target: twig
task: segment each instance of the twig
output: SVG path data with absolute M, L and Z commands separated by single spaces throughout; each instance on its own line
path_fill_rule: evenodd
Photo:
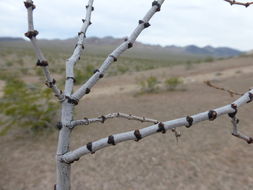
M 71 57 L 67 60 L 66 65 L 66 79 L 65 88 L 64 92 L 66 96 L 70 96 L 72 92 L 74 83 L 75 83 L 74 70 L 74 66 L 76 63 L 80 58 L 82 52 L 85 48 L 84 43 L 85 45 L 86 36 L 86 32 L 88 28 L 91 24 L 91 14 L 94 9 L 93 4 L 93 0 L 89 0 L 88 4 L 86 7 L 86 15 L 85 19 L 81 20 L 83 21 L 83 24 L 79 33 L 78 34 L 78 40 L 73 53 Z
M 237 95 L 241 96 L 244 94 L 236 92 L 222 87 L 219 87 L 211 83 L 211 81 L 204 81 L 205 84 L 210 87 L 220 90 L 224 91 L 230 94 L 231 98 L 232 97 L 235 95 Z
M 138 129 L 134 131 L 130 131 L 122 133 L 112 135 L 108 137 L 89 143 L 85 146 L 83 146 L 73 151 L 67 153 L 60 157 L 60 160 L 67 163 L 71 163 L 79 159 L 80 157 L 89 153 L 94 153 L 99 150 L 111 145 L 115 145 L 121 142 L 132 140 L 138 141 L 145 137 L 150 135 L 158 133 L 156 132 L 166 133 L 166 131 L 170 129 L 174 129 L 178 127 L 185 126 L 188 128 L 194 124 L 203 121 L 207 120 L 212 121 L 218 117 L 225 114 L 231 114 L 235 113 L 235 106 L 236 109 L 245 104 L 253 101 L 253 88 L 231 104 L 221 107 L 212 110 L 181 118 L 156 124 L 142 129 Z
M 77 120 L 70 122 L 72 123 L 68 126 L 71 130 L 72 129 L 77 126 L 84 125 L 88 125 L 90 124 L 100 122 L 98 123 L 103 123 L 107 120 L 110 119 L 119 118 L 123 118 L 125 119 L 138 121 L 143 122 L 147 122 L 155 124 L 161 123 L 157 120 L 144 117 L 136 116 L 131 114 L 119 113 L 111 113 L 109 114 L 100 116 L 100 117 L 88 119 L 89 118 L 85 118 L 81 120 Z M 181 133 L 174 128 L 173 127 L 172 132 L 174 132 L 177 141 L 177 143 L 180 136 L 181 138 Z
M 244 140 L 245 141 L 249 144 L 253 143 L 253 138 L 245 135 L 239 132 L 238 129 L 238 125 L 239 121 L 235 116 L 231 121 L 233 125 L 233 128 L 232 135 L 239 138 Z
M 150 26 L 149 22 L 152 17 L 156 12 L 160 11 L 161 6 L 164 2 L 164 0 L 157 0 L 152 3 L 152 7 L 146 14 L 142 20 L 139 20 L 138 26 L 136 28 L 132 33 L 128 39 L 125 39 L 125 42 L 124 42 L 111 53 L 104 62 L 99 69 L 95 70 L 94 73 L 85 84 L 82 85 L 71 97 L 71 99 L 75 100 L 76 103 L 86 94 L 90 93 L 91 88 L 96 84 L 96 82 L 104 76 L 104 74 L 111 64 L 112 62 L 116 62 L 118 57 L 124 52 L 128 49 L 132 47 L 137 38 L 144 29 Z
M 243 3 L 238 1 L 232 0 L 223 0 L 227 2 L 228 2 L 232 5 L 236 4 L 237 5 L 241 5 L 246 7 L 246 8 L 250 6 L 252 3 L 253 5 L 253 2 L 249 2 Z
M 141 117 L 129 114 L 121 113 L 111 113 L 109 114 L 100 116 L 100 117 L 88 119 L 89 118 L 85 118 L 81 120 L 76 120 L 71 122 L 70 127 L 71 128 L 73 128 L 77 126 L 84 125 L 88 125 L 90 124 L 100 122 L 98 123 L 103 123 L 107 120 L 110 119 L 119 118 L 123 118 L 125 119 L 138 121 L 143 122 L 147 122 L 156 124 L 160 122 L 157 120 L 144 117 Z
M 233 125 L 233 128 L 232 135 L 239 138 L 244 140 L 245 141 L 249 144 L 253 143 L 253 138 L 251 137 L 249 137 L 243 134 L 238 131 L 238 127 L 239 119 L 236 118 L 236 115 L 238 111 L 237 106 L 236 104 L 232 104 L 231 106 L 234 110 L 234 112 L 228 114 L 228 116 L 232 119 L 231 121 Z M 251 101 L 252 99 L 252 94 L 251 96 Z
M 36 36 L 38 35 L 38 31 L 34 29 L 33 18 L 33 11 L 36 7 L 33 3 L 33 1 L 31 0 L 26 0 L 24 3 L 25 7 L 27 8 L 28 18 L 28 32 L 25 33 L 25 36 L 30 39 L 31 42 L 35 51 L 37 58 L 38 58 L 37 65 L 38 66 L 42 67 L 46 79 L 46 83 L 45 83 L 48 87 L 52 89 L 55 95 L 58 99 L 58 100 L 62 102 L 65 100 L 65 96 L 63 94 L 61 90 L 60 91 L 56 85 L 56 80 L 53 78 L 51 76 L 50 71 L 49 73 L 48 63 L 42 52 L 37 43 L 37 41 Z

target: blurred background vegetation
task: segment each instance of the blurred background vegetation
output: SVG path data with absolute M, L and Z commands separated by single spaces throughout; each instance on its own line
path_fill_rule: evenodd
M 52 92 L 41 84 L 45 80 L 41 68 L 36 68 L 36 58 L 30 42 L 20 39 L 8 41 L 4 40 L 0 40 L 0 66 L 1 64 L 0 76 L 0 135 L 3 135 L 12 129 L 21 129 L 30 134 L 36 134 L 47 131 L 52 131 L 57 120 L 59 105 L 52 96 Z M 115 76 L 159 68 L 175 66 L 176 65 L 183 65 L 187 69 L 192 69 L 193 65 L 212 61 L 229 57 L 229 54 L 223 56 L 199 52 L 200 48 L 194 53 L 196 47 L 181 48 L 172 46 L 168 47 L 155 46 L 142 44 L 137 42 L 134 47 L 122 55 L 116 63 L 112 64 L 105 77 Z M 122 39 L 105 38 L 103 39 L 92 38 L 88 40 L 87 51 L 85 48 L 85 54 L 78 63 L 75 68 L 77 85 L 80 85 L 90 77 L 95 69 L 99 67 L 105 59 L 115 47 L 122 43 Z M 65 79 L 65 61 L 71 54 L 75 46 L 75 39 L 67 40 L 40 40 L 39 44 L 50 64 L 50 69 L 62 90 Z M 150 76 L 135 82 L 140 85 L 140 94 L 145 93 L 156 93 L 161 91 L 161 89 L 169 91 L 177 89 L 182 85 L 182 80 L 176 77 L 172 78 L 167 78 L 163 81 L 159 81 L 155 76 Z

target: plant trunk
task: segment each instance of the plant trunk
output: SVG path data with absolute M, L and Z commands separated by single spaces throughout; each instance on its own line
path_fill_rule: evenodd
M 68 127 L 68 126 L 72 120 L 73 116 L 73 105 L 68 103 L 66 101 L 62 103 L 62 110 L 61 121 L 62 127 L 59 133 L 58 141 L 58 145 L 56 157 L 57 171 L 57 179 L 56 190 L 70 190 L 70 180 L 71 164 L 68 164 L 59 160 L 59 157 L 69 151 L 70 137 L 71 131 Z

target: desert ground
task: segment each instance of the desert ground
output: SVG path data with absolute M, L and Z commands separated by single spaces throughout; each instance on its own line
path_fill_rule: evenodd
M 177 142 L 173 133 L 169 131 L 165 134 L 155 134 L 138 142 L 132 141 L 121 143 L 115 146 L 106 148 L 93 154 L 84 156 L 79 161 L 74 163 L 72 169 L 72 189 L 79 190 L 218 190 L 253 190 L 253 155 L 252 146 L 231 135 L 232 125 L 228 116 L 223 116 L 213 121 L 206 121 L 193 126 L 189 129 L 182 127 L 178 129 L 182 135 Z M 165 121 L 205 111 L 224 105 L 232 103 L 238 96 L 231 97 L 228 93 L 208 87 L 202 81 L 211 80 L 215 85 L 223 87 L 242 93 L 247 91 L 253 84 L 253 56 L 245 56 L 202 64 L 193 64 L 190 69 L 183 65 L 140 72 L 128 73 L 118 76 L 104 78 L 93 88 L 91 93 L 81 100 L 77 108 L 76 119 L 87 117 L 96 117 L 107 113 L 120 112 L 149 117 L 161 121 Z M 0 137 L 0 190 L 35 190 L 53 189 L 55 182 L 55 156 L 57 141 L 57 131 L 52 134 L 33 137 L 29 137 L 21 133 L 18 137 L 9 135 Z M 117 133 L 149 126 L 149 124 L 121 119 L 107 120 L 104 124 L 95 124 L 77 127 L 72 133 L 71 150 L 86 145 L 86 143 Z M 170 91 L 162 90 L 157 92 L 138 95 L 139 87 L 136 81 L 152 75 L 157 77 L 161 81 L 167 77 L 181 77 L 185 82 L 176 90 Z M 248 135 L 253 135 L 252 103 L 239 108 L 238 117 L 240 121 L 240 130 Z

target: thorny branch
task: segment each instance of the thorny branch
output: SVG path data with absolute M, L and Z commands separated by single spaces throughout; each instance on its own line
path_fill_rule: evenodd
M 89 26 L 92 24 L 90 20 L 91 20 L 91 14 L 94 9 L 93 4 L 93 0 L 89 0 L 88 4 L 86 7 L 86 15 L 85 19 L 81 20 L 83 21 L 83 24 L 79 33 L 78 34 L 78 40 L 73 53 L 71 57 L 67 60 L 66 65 L 66 75 L 65 92 L 64 92 L 67 97 L 68 97 L 71 95 L 75 81 L 76 81 L 74 75 L 74 66 L 79 59 L 80 59 L 82 51 L 85 49 L 85 46 L 84 46 L 86 38 L 86 32 Z
M 231 121 L 233 125 L 233 128 L 232 135 L 241 139 L 245 140 L 246 142 L 250 144 L 253 143 L 253 138 L 251 137 L 249 137 L 243 134 L 238 131 L 238 125 L 239 121 L 235 116 Z
M 215 89 L 224 91 L 228 93 L 229 93 L 229 94 L 232 98 L 234 95 L 238 95 L 242 96 L 244 94 L 236 92 L 222 87 L 219 87 L 211 83 L 211 81 L 204 81 L 205 84 L 210 87 L 215 88 Z
M 190 128 L 194 124 L 203 121 L 207 120 L 212 121 L 218 117 L 225 114 L 229 114 L 230 117 L 235 117 L 238 108 L 244 104 L 249 103 L 253 101 L 253 88 L 231 104 L 211 110 L 190 116 L 184 117 L 169 121 L 159 123 L 145 128 L 112 135 L 108 137 L 89 143 L 85 146 L 83 146 L 73 151 L 69 152 L 65 154 L 60 158 L 63 162 L 70 163 L 79 160 L 81 156 L 90 153 L 94 153 L 99 150 L 103 148 L 107 147 L 111 145 L 115 145 L 121 142 L 132 140 L 138 141 L 147 136 L 160 132 L 164 134 L 167 130 L 171 129 L 172 130 L 178 127 L 184 126 Z M 245 140 L 250 144 L 253 143 L 252 138 L 245 136 L 234 130 L 234 135 Z
M 236 104 L 232 104 L 231 106 L 234 110 L 234 112 L 228 114 L 228 116 L 233 120 L 231 120 L 233 127 L 232 135 L 239 138 L 244 140 L 245 141 L 249 144 L 253 143 L 253 138 L 251 137 L 249 137 L 243 134 L 238 131 L 238 127 L 239 119 L 237 119 L 236 115 L 238 111 L 237 106 Z M 251 98 L 252 100 L 252 95 Z
M 52 79 L 48 66 L 48 63 L 42 52 L 37 43 L 37 41 L 36 37 L 39 33 L 38 31 L 34 29 L 33 18 L 33 11 L 36 7 L 33 3 L 33 1 L 31 0 L 26 0 L 24 3 L 25 7 L 27 8 L 28 18 L 28 32 L 25 33 L 25 36 L 30 39 L 31 42 L 35 51 L 38 60 L 36 65 L 42 67 L 46 79 L 46 83 L 45 83 L 48 87 L 52 89 L 55 95 L 58 99 L 60 102 L 64 101 L 65 97 L 62 92 L 56 85 L 56 81 L 53 77 Z
M 223 0 L 227 2 L 228 2 L 232 5 L 241 5 L 246 7 L 246 8 L 250 6 L 252 3 L 253 5 L 253 2 L 247 2 L 245 3 L 233 0 Z
M 109 55 L 99 69 L 96 69 L 93 74 L 86 83 L 81 86 L 71 97 L 72 102 L 74 102 L 76 106 L 77 105 L 79 100 L 86 94 L 90 93 L 92 87 L 96 84 L 99 79 L 103 78 L 104 74 L 111 64 L 112 62 L 116 62 L 118 57 L 124 52 L 128 49 L 132 48 L 135 41 L 142 31 L 150 26 L 149 22 L 150 20 L 156 12 L 160 11 L 161 7 L 161 6 L 164 2 L 164 0 L 156 0 L 158 1 L 153 1 L 151 9 L 148 11 L 142 20 L 139 20 L 138 25 L 136 28 L 129 37 L 128 39 L 127 39 Z
M 125 119 L 138 121 L 143 122 L 147 122 L 155 124 L 161 123 L 158 120 L 152 119 L 145 117 L 136 116 L 131 114 L 119 113 L 119 112 L 117 113 L 112 113 L 95 118 L 85 118 L 81 120 L 78 120 L 72 121 L 69 127 L 72 129 L 75 127 L 82 125 L 88 125 L 94 123 L 103 123 L 107 120 L 110 119 L 119 118 L 123 118 Z M 178 139 L 181 135 L 180 131 L 177 131 L 176 128 L 172 128 L 174 129 L 171 129 L 174 133 L 177 140 L 178 142 Z

